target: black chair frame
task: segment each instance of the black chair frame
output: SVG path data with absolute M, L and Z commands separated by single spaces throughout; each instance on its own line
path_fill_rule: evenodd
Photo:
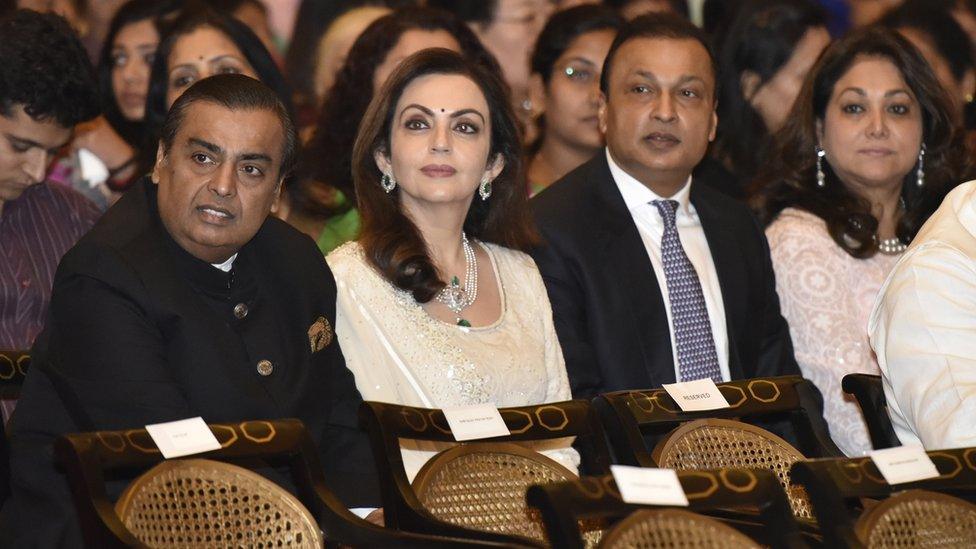
M 874 449 L 882 449 L 900 446 L 901 443 L 896 434 L 888 414 L 886 400 L 880 375 L 862 374 L 848 374 L 843 377 L 842 382 L 843 392 L 853 395 L 862 412 L 871 440 Z
M 807 546 L 803 541 L 786 496 L 774 474 L 768 470 L 750 469 L 713 469 L 693 471 L 678 471 L 677 475 L 689 501 L 688 510 L 695 512 L 712 511 L 721 516 L 721 510 L 748 508 L 758 512 L 758 524 L 749 524 L 734 520 L 724 520 L 745 534 L 775 548 L 795 548 Z M 656 506 L 627 503 L 623 501 L 611 475 L 600 477 L 583 477 L 579 481 L 558 483 L 531 487 L 527 494 L 527 504 L 540 510 L 553 546 L 568 549 L 583 549 L 586 545 L 580 533 L 579 520 L 604 519 L 612 522 L 623 518 L 637 510 Z
M 30 363 L 30 355 L 28 350 L 8 350 L 0 349 L 0 400 L 15 400 L 19 397 Z M 10 448 L 7 436 L 5 422 L 0 421 L 0 505 L 10 496 L 10 473 L 9 458 Z
M 505 547 L 503 545 L 404 533 L 371 524 L 348 511 L 326 486 L 315 446 L 301 422 L 295 418 L 271 421 L 247 421 L 236 424 L 209 424 L 221 445 L 221 449 L 186 457 L 233 462 L 246 466 L 258 463 L 277 464 L 280 459 L 289 469 L 300 501 L 315 515 L 325 535 L 327 548 L 348 545 L 359 547 L 443 548 L 472 546 L 477 547 Z M 146 547 L 125 528 L 105 491 L 106 474 L 125 472 L 130 475 L 151 467 L 165 460 L 144 428 L 122 431 L 105 431 L 64 435 L 55 441 L 55 453 L 58 464 L 66 471 L 86 546 L 99 548 Z
M 406 475 L 398 439 L 407 439 L 473 445 L 480 441 L 456 442 L 442 411 L 438 409 L 430 409 L 367 401 L 360 407 L 360 422 L 369 433 L 379 473 L 386 524 L 402 530 L 443 536 L 470 537 L 491 541 L 539 546 L 537 541 L 519 536 L 487 532 L 466 528 L 440 520 L 427 511 L 416 495 Z M 511 432 L 509 436 L 486 439 L 480 443 L 541 441 L 575 436 L 574 446 L 580 453 L 583 471 L 594 474 L 605 474 L 609 472 L 610 458 L 601 424 L 593 408 L 584 399 L 530 406 L 501 408 L 499 412 Z
M 667 434 L 682 423 L 698 419 L 717 418 L 740 420 L 768 429 L 771 421 L 789 419 L 796 437 L 797 449 L 807 457 L 838 457 L 844 455 L 831 439 L 821 413 L 822 406 L 819 392 L 810 382 L 799 376 L 781 376 L 734 381 L 716 384 L 730 404 L 730 408 L 697 412 L 683 412 L 664 389 L 619 391 L 604 394 L 594 398 L 594 406 L 602 418 L 617 463 L 636 466 L 657 467 L 652 455 L 652 448 Z
M 808 493 L 823 534 L 826 546 L 837 547 L 862 547 L 855 534 L 855 525 L 858 514 L 863 510 L 859 498 L 883 499 L 903 490 L 919 489 L 945 493 L 976 503 L 976 448 L 927 451 L 940 474 L 937 478 L 896 485 L 888 485 L 870 457 L 831 459 L 819 459 L 797 462 L 791 468 L 791 478 L 794 483 L 802 485 Z

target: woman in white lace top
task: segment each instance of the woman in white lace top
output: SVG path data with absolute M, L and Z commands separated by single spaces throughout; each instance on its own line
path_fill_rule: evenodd
M 958 178 L 959 153 L 963 150 L 956 137 L 946 96 L 925 60 L 907 41 L 887 30 L 871 29 L 857 32 L 829 46 L 809 75 L 786 126 L 777 139 L 781 146 L 760 180 L 759 207 L 764 217 L 782 310 L 790 325 L 796 357 L 804 376 L 812 380 L 824 396 L 826 419 L 834 442 L 848 455 L 861 455 L 872 448 L 860 408 L 841 388 L 841 378 L 850 373 L 879 373 L 867 339 L 867 320 L 876 295 L 884 279 L 915 234 Z
M 353 154 L 353 173 L 362 220 L 361 239 L 340 247 L 327 257 L 338 286 L 336 333 L 363 399 L 426 407 L 440 407 L 488 403 L 503 407 L 566 400 L 571 396 L 561 350 L 553 326 L 551 309 L 542 279 L 532 259 L 520 250 L 536 242 L 527 216 L 517 129 L 501 82 L 496 74 L 446 50 L 423 50 L 403 62 L 371 104 L 363 120 Z M 428 459 L 445 445 L 402 441 L 404 464 L 411 479 Z M 567 438 L 537 448 L 575 471 L 580 459 Z

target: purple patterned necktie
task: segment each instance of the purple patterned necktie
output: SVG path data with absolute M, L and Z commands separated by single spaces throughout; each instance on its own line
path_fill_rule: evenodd
M 661 255 L 669 297 L 679 369 L 680 381 L 690 381 L 708 377 L 717 383 L 723 382 L 707 309 L 698 275 L 683 249 L 676 226 L 676 213 L 679 203 L 674 200 L 656 200 L 651 203 L 657 208 L 664 222 L 664 229 L 661 241 Z

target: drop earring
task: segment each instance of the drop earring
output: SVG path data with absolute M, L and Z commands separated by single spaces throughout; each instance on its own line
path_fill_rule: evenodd
M 490 197 L 492 190 L 492 186 L 491 182 L 487 176 L 485 176 L 480 183 L 478 192 L 480 197 L 482 201 L 486 201 Z
M 918 158 L 918 166 L 916 172 L 916 183 L 919 188 L 924 187 L 924 157 L 926 153 L 926 146 L 924 142 L 923 142 L 920 148 Z
M 823 148 L 817 145 L 816 150 L 816 181 L 817 187 L 821 188 L 825 187 L 826 181 L 825 174 L 823 170 L 823 160 L 826 154 Z
M 391 175 L 384 173 L 381 179 L 381 186 L 386 193 L 391 193 L 395 188 L 397 183 L 395 179 Z

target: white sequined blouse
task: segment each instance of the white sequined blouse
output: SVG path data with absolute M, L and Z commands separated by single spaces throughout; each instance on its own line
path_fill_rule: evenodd
M 350 242 L 333 251 L 326 257 L 337 282 L 336 335 L 363 399 L 430 408 L 489 403 L 499 407 L 518 406 L 572 399 L 562 352 L 554 329 L 551 308 L 543 282 L 534 261 L 527 254 L 480 241 L 491 261 L 502 299 L 502 315 L 490 326 L 464 328 L 433 318 L 408 293 L 393 286 L 368 263 L 358 242 Z M 406 472 L 411 480 L 430 457 L 448 446 L 401 440 Z M 569 446 L 571 439 L 561 439 L 533 447 L 576 472 L 580 456 Z

